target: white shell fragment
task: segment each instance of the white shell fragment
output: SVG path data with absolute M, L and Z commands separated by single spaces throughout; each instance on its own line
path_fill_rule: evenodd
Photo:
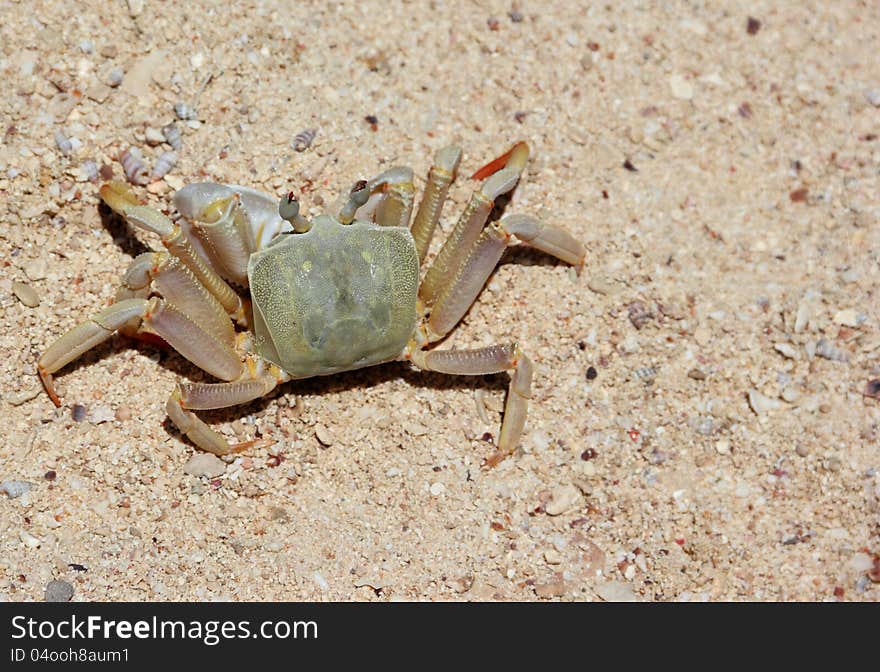
M 753 389 L 748 392 L 748 401 L 751 408 L 755 413 L 759 415 L 777 410 L 782 407 L 782 403 L 777 399 L 771 398 Z
M 850 358 L 850 354 L 846 351 L 836 347 L 833 343 L 824 338 L 819 340 L 816 346 L 816 355 L 825 359 L 843 363 L 848 362 Z
M 580 491 L 575 485 L 570 484 L 554 488 L 550 495 L 550 498 L 544 508 L 547 514 L 551 516 L 556 516 L 576 508 L 582 503 L 583 497 Z
M 70 156 L 74 150 L 73 145 L 70 140 L 66 137 L 62 131 L 56 129 L 54 136 L 55 143 L 61 153 L 66 156 Z

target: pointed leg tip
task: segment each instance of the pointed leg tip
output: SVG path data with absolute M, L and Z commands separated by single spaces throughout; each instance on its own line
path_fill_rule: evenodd
M 41 366 L 38 365 L 37 370 L 38 375 L 50 399 L 57 409 L 61 407 L 61 401 L 55 389 L 52 375 Z

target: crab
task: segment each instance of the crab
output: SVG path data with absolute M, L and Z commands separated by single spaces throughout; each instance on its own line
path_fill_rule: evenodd
M 515 342 L 473 349 L 432 349 L 451 332 L 474 302 L 507 247 L 520 241 L 581 269 L 585 256 L 584 246 L 565 229 L 522 214 L 490 218 L 496 200 L 515 189 L 526 164 L 530 148 L 523 141 L 473 175 L 481 181 L 444 244 L 424 273 L 420 274 L 450 186 L 456 175 L 463 151 L 454 145 L 437 151 L 417 213 L 409 226 L 414 199 L 413 170 L 398 166 L 355 184 L 338 209 L 307 220 L 292 192 L 279 199 L 242 186 L 207 183 L 192 183 L 175 192 L 172 202 L 181 216 L 176 222 L 157 210 L 142 204 L 127 184 L 109 181 L 99 190 L 104 203 L 134 226 L 159 235 L 166 250 L 139 254 L 127 269 L 113 303 L 56 340 L 38 360 L 37 371 L 53 404 L 61 406 L 52 375 L 115 333 L 163 341 L 221 383 L 177 382 L 166 403 L 166 412 L 176 427 L 200 449 L 219 455 L 246 450 L 265 439 L 231 444 L 193 411 L 231 407 L 260 398 L 287 381 L 347 371 L 392 361 L 406 360 L 419 369 L 456 375 L 481 375 L 510 371 L 510 382 L 496 450 L 485 462 L 493 466 L 515 450 L 524 429 L 534 367 Z

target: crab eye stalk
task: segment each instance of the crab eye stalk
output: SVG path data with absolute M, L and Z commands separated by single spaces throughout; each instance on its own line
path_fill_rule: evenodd
M 359 180 L 351 189 L 348 200 L 339 215 L 340 222 L 344 224 L 350 224 L 354 219 L 357 209 L 366 204 L 370 196 L 370 190 L 368 182 L 364 180 Z
M 310 225 L 306 219 L 300 215 L 300 205 L 298 200 L 292 191 L 280 199 L 278 210 L 280 217 L 291 224 L 296 233 L 302 233 L 306 232 L 310 229 Z

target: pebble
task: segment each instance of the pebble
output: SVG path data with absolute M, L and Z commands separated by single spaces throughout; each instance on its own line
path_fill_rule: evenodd
M 542 598 L 560 597 L 564 595 L 566 591 L 566 585 L 564 580 L 560 577 L 549 581 L 535 584 L 534 588 L 537 597 Z
M 87 411 L 86 407 L 81 404 L 74 404 L 71 410 L 72 418 L 75 422 L 81 422 L 85 420 L 87 416 Z
M 694 94 L 694 89 L 692 84 L 681 75 L 675 74 L 670 77 L 670 85 L 673 97 L 683 100 L 689 100 L 693 98 Z
M 151 127 L 147 127 L 145 131 L 145 139 L 148 145 L 152 146 L 156 146 L 165 142 L 165 136 L 161 130 Z
M 607 602 L 636 602 L 637 600 L 631 586 L 618 581 L 609 581 L 596 587 L 594 592 L 603 600 Z
M 119 421 L 124 422 L 131 419 L 131 410 L 129 406 L 125 405 L 120 405 L 117 409 L 114 415 L 115 419 Z
M 785 357 L 789 359 L 797 359 L 797 350 L 791 345 L 787 343 L 781 342 L 774 345 L 774 349 Z
M 797 389 L 790 385 L 787 385 L 782 391 L 780 397 L 785 401 L 789 403 L 793 403 L 798 399 L 800 395 Z
M 312 578 L 322 591 L 328 591 L 330 587 L 327 581 L 319 572 L 315 571 L 312 576 Z
M 333 445 L 335 438 L 333 434 L 324 425 L 319 424 L 315 426 L 315 435 L 319 442 L 326 447 L 329 447 Z
M 748 392 L 748 402 L 753 411 L 758 415 L 779 409 L 782 405 L 780 401 L 762 394 L 756 390 L 753 389 Z
M 74 594 L 74 586 L 67 581 L 53 580 L 46 585 L 44 597 L 44 602 L 69 602 L 72 598 Z
M 216 456 L 210 453 L 199 453 L 192 456 L 188 461 L 184 467 L 184 472 L 195 477 L 203 477 L 212 478 L 217 477 L 225 473 L 226 467 L 225 463 Z
M 571 484 L 560 486 L 551 491 L 549 500 L 544 507 L 547 514 L 551 516 L 556 516 L 576 508 L 582 504 L 583 497 L 579 489 Z
M 434 496 L 438 496 L 442 494 L 447 490 L 444 484 L 440 482 L 434 482 L 430 487 L 430 493 Z
M 34 308 L 38 306 L 40 302 L 40 295 L 30 285 L 17 281 L 13 281 L 12 290 L 16 297 L 27 307 Z
M 38 548 L 42 544 L 42 540 L 36 537 L 28 532 L 24 530 L 20 530 L 19 533 L 20 540 L 27 546 L 31 548 Z
M 694 338 L 698 345 L 703 346 L 708 345 L 711 340 L 711 333 L 709 329 L 701 326 L 697 328 L 694 332 Z
M 563 557 L 561 553 L 555 549 L 551 548 L 544 551 L 544 558 L 547 564 L 556 565 L 561 564 Z
M 5 492 L 10 499 L 13 499 L 19 497 L 29 491 L 32 487 L 29 482 L 16 480 L 7 480 L 0 483 L 0 491 Z
M 715 448 L 718 453 L 722 455 L 729 455 L 731 452 L 731 445 L 729 439 L 723 438 L 716 441 Z
M 829 341 L 823 338 L 818 341 L 815 352 L 818 356 L 831 361 L 842 362 L 844 363 L 849 361 L 850 356 L 848 352 L 836 347 Z
M 606 276 L 598 275 L 591 278 L 588 282 L 588 288 L 595 293 L 602 295 L 610 295 L 616 293 L 616 287 L 613 281 Z
M 864 92 L 865 98 L 872 106 L 876 107 L 880 107 L 880 88 L 873 88 L 867 90 Z
M 688 371 L 687 376 L 692 379 L 700 381 L 705 380 L 707 377 L 705 372 L 699 368 L 695 367 Z
M 48 266 L 47 261 L 42 257 L 31 261 L 24 265 L 23 269 L 28 278 L 33 281 L 41 280 L 47 278 Z
M 114 67 L 106 74 L 105 82 L 109 87 L 114 88 L 119 87 L 122 83 L 124 79 L 124 71 L 118 67 Z
M 38 396 L 40 392 L 40 388 L 36 386 L 23 390 L 14 392 L 7 395 L 6 399 L 12 406 L 18 406 Z
M 115 414 L 108 406 L 99 406 L 92 408 L 89 414 L 89 420 L 92 424 L 97 425 L 115 419 Z
M 845 309 L 837 312 L 833 318 L 833 322 L 838 325 L 856 328 L 860 326 L 862 321 L 857 312 L 853 309 Z

